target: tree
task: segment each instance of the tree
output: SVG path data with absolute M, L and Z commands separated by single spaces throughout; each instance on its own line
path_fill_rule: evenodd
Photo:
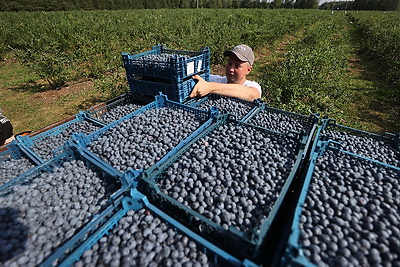
M 180 8 L 189 8 L 190 6 L 189 0 L 180 0 L 179 7 Z
M 275 8 L 282 8 L 283 3 L 282 0 L 274 0 L 272 3 L 272 7 Z
M 318 0 L 297 0 L 295 4 L 295 7 L 302 9 L 311 9 L 318 8 Z

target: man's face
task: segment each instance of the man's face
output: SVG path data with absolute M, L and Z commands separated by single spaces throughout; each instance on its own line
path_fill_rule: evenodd
M 241 84 L 245 81 L 246 77 L 250 72 L 252 70 L 252 66 L 247 62 L 241 61 L 234 55 L 229 55 L 227 63 L 225 67 L 226 76 L 229 84 L 230 83 Z

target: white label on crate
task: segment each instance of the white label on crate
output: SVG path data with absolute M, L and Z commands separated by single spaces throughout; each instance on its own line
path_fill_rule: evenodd
M 187 75 L 193 74 L 195 72 L 194 67 L 195 69 L 194 65 L 194 61 L 190 62 L 187 64 Z
M 197 72 L 200 72 L 201 70 L 202 64 L 202 60 L 199 60 L 198 63 L 197 68 Z

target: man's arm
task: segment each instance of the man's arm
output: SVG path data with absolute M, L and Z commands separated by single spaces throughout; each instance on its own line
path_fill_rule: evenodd
M 243 85 L 237 84 L 226 84 L 222 83 L 208 82 L 198 75 L 194 75 L 193 78 L 198 81 L 190 95 L 190 97 L 194 97 L 198 96 L 202 97 L 210 93 L 232 97 L 240 98 L 246 100 L 252 101 L 253 100 L 261 97 L 260 93 L 257 88 L 253 87 L 248 87 Z

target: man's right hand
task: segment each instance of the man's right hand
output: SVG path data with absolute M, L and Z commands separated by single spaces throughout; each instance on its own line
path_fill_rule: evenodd
M 202 97 L 209 94 L 211 91 L 210 84 L 199 75 L 197 74 L 191 77 L 195 80 L 197 80 L 197 82 L 190 95 L 191 98 L 196 97 Z

